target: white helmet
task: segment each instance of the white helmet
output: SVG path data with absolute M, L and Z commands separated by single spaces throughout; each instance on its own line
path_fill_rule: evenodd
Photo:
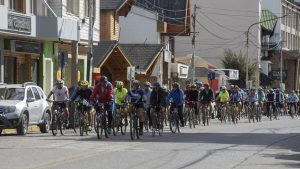
M 227 90 L 226 86 L 222 86 L 221 89 L 223 90 Z

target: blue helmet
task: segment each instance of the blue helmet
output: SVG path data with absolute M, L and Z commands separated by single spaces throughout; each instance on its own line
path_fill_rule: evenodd
M 155 84 L 154 82 L 152 86 L 155 87 L 160 87 L 161 86 L 159 82 L 155 82 Z

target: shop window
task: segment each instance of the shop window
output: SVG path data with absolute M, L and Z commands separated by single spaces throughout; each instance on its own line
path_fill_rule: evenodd
M 77 15 L 79 15 L 79 0 L 67 0 L 67 12 Z

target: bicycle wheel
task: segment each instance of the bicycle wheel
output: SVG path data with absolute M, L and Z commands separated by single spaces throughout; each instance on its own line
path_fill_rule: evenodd
M 135 116 L 134 120 L 135 118 L 134 123 L 134 125 L 136 134 L 136 138 L 139 139 L 140 138 L 139 131 L 139 121 L 137 116 Z
M 180 133 L 180 129 L 179 120 L 180 119 L 178 114 L 176 114 L 176 126 L 178 133 Z
M 133 118 L 134 114 L 132 113 L 130 113 L 130 132 L 131 140 L 134 140 L 135 136 L 135 132 L 134 121 L 134 116 Z
M 97 113 L 96 115 L 95 113 L 95 120 L 96 124 L 95 125 L 97 136 L 98 139 L 102 139 L 102 134 L 101 129 L 102 131 L 102 114 Z
M 272 106 L 270 106 L 269 113 L 269 118 L 271 122 L 272 120 L 273 109 Z
M 157 112 L 153 112 L 155 113 L 152 119 L 152 134 L 153 138 L 155 135 L 155 133 L 158 127 L 157 114 Z
M 85 126 L 84 125 L 84 121 L 82 113 L 79 117 L 79 128 L 80 136 L 83 136 Z
M 61 135 L 64 135 L 64 130 L 63 132 L 64 129 L 64 125 L 63 127 L 64 123 L 63 125 L 63 118 L 61 114 L 58 118 L 58 127 L 60 131 Z
M 102 115 L 102 123 L 101 130 L 101 134 L 102 136 L 104 132 L 105 137 L 108 138 L 109 138 L 107 130 L 107 114 L 106 116 L 107 112 L 103 112 L 105 113 Z
M 121 118 L 121 125 L 120 126 L 122 135 L 125 135 L 127 126 L 125 117 L 123 115 Z
M 294 118 L 295 109 L 294 106 L 291 105 L 291 111 L 290 115 L 293 120 Z
M 96 111 L 93 115 L 93 126 L 95 131 L 97 131 L 97 115 Z
M 173 111 L 171 114 L 170 112 L 169 124 L 170 130 L 172 133 L 176 133 L 177 129 L 177 120 L 175 116 L 175 114 Z
M 78 118 L 78 111 L 74 110 L 76 111 L 73 113 L 73 129 L 76 134 L 77 132 L 77 128 L 76 130 L 78 123 L 79 125 Z
M 192 128 L 192 116 L 191 118 L 192 114 L 192 110 L 191 108 L 188 112 L 188 115 L 189 127 Z
M 56 136 L 58 131 L 57 119 L 57 115 L 56 110 L 53 114 L 51 126 L 51 128 L 53 136 Z
M 197 127 L 195 126 L 196 124 L 195 120 L 196 122 L 195 115 L 195 109 L 192 109 L 192 120 L 193 128 Z
M 119 122 L 120 120 L 118 112 L 117 114 L 116 112 L 113 116 L 112 124 L 113 134 L 115 137 L 117 135 L 120 122 L 119 124 Z

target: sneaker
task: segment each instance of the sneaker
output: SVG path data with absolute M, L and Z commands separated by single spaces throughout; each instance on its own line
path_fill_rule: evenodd
M 109 129 L 108 127 L 107 132 L 109 135 L 112 133 L 112 129 L 110 128 Z
M 88 131 L 92 131 L 92 127 L 90 126 L 88 126 Z

